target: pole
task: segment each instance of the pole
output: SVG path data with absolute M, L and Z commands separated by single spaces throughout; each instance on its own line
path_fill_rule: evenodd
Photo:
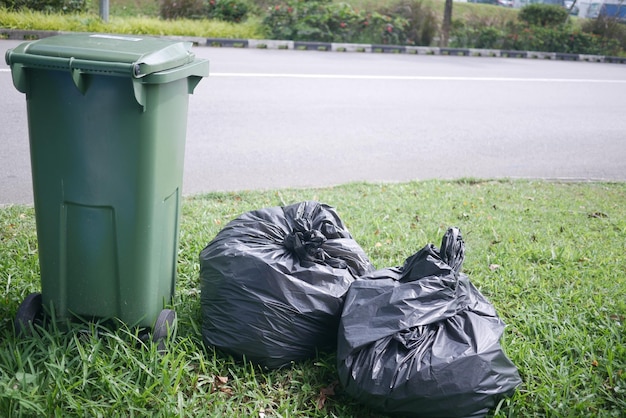
M 444 16 L 442 26 L 442 30 L 440 42 L 440 47 L 448 47 L 449 38 L 451 25 L 453 4 L 453 0 L 445 0 L 444 12 Z
M 100 17 L 104 22 L 108 22 L 109 20 L 109 0 L 100 0 Z

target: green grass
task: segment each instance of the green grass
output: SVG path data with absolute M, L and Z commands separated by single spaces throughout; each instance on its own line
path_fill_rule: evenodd
M 251 19 L 243 23 L 238 24 L 212 20 L 195 20 L 183 19 L 168 21 L 153 17 L 141 16 L 111 16 L 108 23 L 102 21 L 97 14 L 91 13 L 65 15 L 61 14 L 48 14 L 30 11 L 12 12 L 0 8 L 0 28 L 10 29 L 88 32 L 135 34 L 207 37 L 214 37 L 248 39 L 263 38 L 263 32 L 257 20 Z
M 111 16 L 128 17 L 140 17 L 144 16 L 149 17 L 159 17 L 159 1 L 151 0 L 109 0 L 109 12 Z M 88 8 L 90 12 L 98 14 L 100 9 L 100 0 L 92 0 L 88 2 L 89 6 Z
M 212 194 L 184 199 L 177 288 L 173 305 L 179 316 L 178 332 L 168 343 L 168 354 L 158 355 L 154 346 L 141 343 L 135 331 L 124 327 L 112 332 L 95 324 L 75 326 L 65 333 L 50 329 L 31 339 L 15 339 L 11 323 L 18 305 L 28 293 L 39 289 L 36 235 L 33 208 L 15 205 L 0 210 L 0 416 L 72 416 L 351 417 L 378 416 L 359 407 L 336 387 L 333 395 L 319 396 L 322 389 L 332 387 L 337 380 L 333 352 L 285 370 L 266 372 L 203 346 L 201 339 L 198 254 L 228 221 L 249 210 L 313 199 L 333 205 L 377 268 L 397 265 L 430 241 L 438 245 L 446 228 L 453 225 L 461 227 L 466 243 L 465 273 L 493 304 L 508 326 L 502 341 L 507 354 L 518 367 L 524 383 L 515 396 L 502 403 L 496 417 L 624 417 L 626 403 L 626 183 L 561 183 L 525 181 L 481 181 L 467 179 L 453 182 L 432 181 L 397 184 L 352 184 L 332 188 Z

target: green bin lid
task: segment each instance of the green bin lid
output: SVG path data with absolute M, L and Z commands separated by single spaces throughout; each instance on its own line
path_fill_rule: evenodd
M 194 61 L 195 55 L 190 51 L 192 44 L 188 42 L 175 41 L 152 37 L 103 34 L 64 34 L 24 43 L 12 50 L 7 51 L 6 60 L 8 65 L 19 64 L 29 67 L 68 69 L 73 71 L 92 72 L 105 72 L 123 74 L 136 78 L 140 78 L 153 73 L 168 70 L 188 64 Z

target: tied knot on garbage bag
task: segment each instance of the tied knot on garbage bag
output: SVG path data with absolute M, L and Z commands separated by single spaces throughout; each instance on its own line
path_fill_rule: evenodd
M 200 254 L 201 304 L 203 317 L 202 334 L 205 343 L 268 368 L 288 366 L 291 362 L 314 357 L 318 351 L 327 351 L 336 349 L 337 328 L 346 292 L 357 278 L 374 270 L 368 258 L 347 230 L 335 210 L 329 206 L 315 201 L 306 201 L 282 207 L 272 207 L 247 212 L 228 223 Z
M 347 263 L 337 258 L 330 257 L 322 248 L 323 244 L 328 240 L 321 231 L 313 229 L 311 223 L 310 219 L 300 217 L 295 219 L 295 226 L 293 231 L 285 237 L 283 243 L 286 248 L 296 254 L 301 263 L 326 263 L 331 266 L 337 268 L 347 268 Z
M 505 328 L 494 308 L 461 271 L 465 252 L 464 244 L 459 228 L 450 228 L 444 236 L 439 250 L 430 243 L 407 259 L 401 267 L 381 269 L 363 276 L 352 284 L 346 298 L 338 332 L 337 362 L 340 380 L 347 393 L 362 403 L 386 413 L 412 417 L 483 417 L 504 396 L 510 395 L 521 382 L 517 369 L 506 356 L 498 342 Z

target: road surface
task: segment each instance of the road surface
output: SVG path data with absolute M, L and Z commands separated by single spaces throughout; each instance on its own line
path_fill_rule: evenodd
M 437 178 L 540 178 L 574 180 L 626 180 L 626 65 L 510 58 L 469 57 L 196 47 L 194 53 L 210 60 L 210 76 L 201 82 L 190 99 L 183 192 L 187 195 L 205 192 L 292 187 L 328 186 L 355 181 L 390 182 Z M 32 203 L 25 97 L 13 87 L 8 66 L 0 62 L 0 204 Z M 0 53 L 19 44 L 0 40 Z

